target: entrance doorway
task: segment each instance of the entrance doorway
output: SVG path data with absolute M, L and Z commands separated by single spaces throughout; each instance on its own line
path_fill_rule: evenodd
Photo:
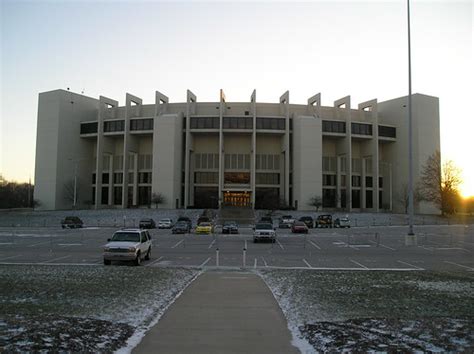
M 250 207 L 251 205 L 251 193 L 246 191 L 242 192 L 237 191 L 233 191 L 231 192 L 227 191 L 225 192 L 224 193 L 223 203 L 225 206 L 246 207 Z

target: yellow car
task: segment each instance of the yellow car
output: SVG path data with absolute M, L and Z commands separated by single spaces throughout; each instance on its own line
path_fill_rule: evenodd
M 211 234 L 213 230 L 213 225 L 209 222 L 201 222 L 200 224 L 196 226 L 195 233 L 198 234 Z

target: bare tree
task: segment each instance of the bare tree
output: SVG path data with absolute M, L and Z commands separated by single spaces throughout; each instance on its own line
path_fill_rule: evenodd
M 420 185 L 420 192 L 422 199 L 434 203 L 441 211 L 443 215 L 455 213 L 460 200 L 459 186 L 462 182 L 461 174 L 461 170 L 455 165 L 453 161 L 449 160 L 442 164 L 440 152 L 437 151 L 427 159 L 422 171 Z
M 316 213 L 322 205 L 322 198 L 319 196 L 315 196 L 310 198 L 308 205 L 312 206 L 316 208 Z
M 166 202 L 166 198 L 160 193 L 153 193 L 152 196 L 151 201 L 154 205 L 155 203 L 155 208 L 159 208 L 157 207 L 161 204 L 163 204 Z
M 73 208 L 76 200 L 76 205 L 79 199 L 78 196 L 79 196 L 80 186 L 78 180 L 75 187 L 74 179 L 70 180 L 66 181 L 63 186 L 64 195 L 64 199 L 69 202 L 71 202 Z M 74 199 L 75 197 L 76 199 L 75 201 Z
M 403 182 L 401 192 L 399 195 L 398 202 L 404 206 L 406 215 L 408 212 L 409 201 L 408 184 Z M 420 202 L 423 198 L 420 192 L 420 186 L 417 184 L 415 184 L 413 192 L 414 200 L 414 204 L 416 204 Z

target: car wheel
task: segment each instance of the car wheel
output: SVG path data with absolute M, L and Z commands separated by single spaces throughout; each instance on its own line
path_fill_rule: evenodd
M 145 257 L 145 260 L 150 260 L 151 252 L 151 246 L 148 250 L 148 251 Z
M 104 259 L 104 261 L 103 259 L 104 265 L 110 265 L 111 263 L 111 261 L 109 260 Z
M 141 263 L 141 257 L 140 253 L 138 253 L 136 259 L 134 260 L 134 264 L 135 266 L 139 266 Z

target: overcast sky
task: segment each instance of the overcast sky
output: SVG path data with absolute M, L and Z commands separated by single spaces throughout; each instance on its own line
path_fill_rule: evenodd
M 354 108 L 360 102 L 375 98 L 381 101 L 406 95 L 408 91 L 407 80 L 407 36 L 406 1 L 318 1 L 302 3 L 276 2 L 232 2 L 80 1 L 1 1 L 1 90 L 0 173 L 8 179 L 23 181 L 34 178 L 34 169 L 38 92 L 70 87 L 72 91 L 96 98 L 102 94 L 124 103 L 126 91 L 143 98 L 145 104 L 154 103 L 154 91 L 158 90 L 169 96 L 171 102 L 185 101 L 186 89 L 191 89 L 201 101 L 217 101 L 220 87 L 224 89 L 228 101 L 248 101 L 252 90 L 257 89 L 257 102 L 277 102 L 283 91 L 290 90 L 290 102 L 304 104 L 309 97 L 321 91 L 323 105 L 331 106 L 336 99 L 351 94 Z M 473 91 L 473 5 L 471 1 L 412 1 L 412 51 L 413 91 L 440 97 L 441 145 L 443 159 L 453 159 L 462 169 L 465 182 L 462 193 L 474 195 Z

